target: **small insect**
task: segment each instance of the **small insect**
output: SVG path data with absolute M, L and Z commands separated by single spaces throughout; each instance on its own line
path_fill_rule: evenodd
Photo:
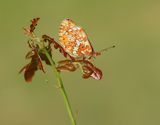
M 109 49 L 107 48 L 102 50 L 98 52 L 95 52 L 83 28 L 79 26 L 78 26 L 70 19 L 66 19 L 62 21 L 60 25 L 59 35 L 59 39 L 60 43 L 66 52 L 71 56 L 77 59 L 88 58 L 94 57 L 101 54 L 102 51 L 105 51 Z M 116 47 L 114 46 L 110 47 L 108 48 L 111 48 Z

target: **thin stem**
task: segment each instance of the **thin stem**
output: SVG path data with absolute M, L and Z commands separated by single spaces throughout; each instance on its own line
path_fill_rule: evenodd
M 70 103 L 65 89 L 63 83 L 62 79 L 61 78 L 60 74 L 57 70 L 55 66 L 55 63 L 45 48 L 44 51 L 47 57 L 51 64 L 53 70 L 55 74 L 57 79 L 58 85 L 59 86 L 64 99 L 67 110 L 72 123 L 72 125 L 76 125 L 76 121 L 74 117 Z

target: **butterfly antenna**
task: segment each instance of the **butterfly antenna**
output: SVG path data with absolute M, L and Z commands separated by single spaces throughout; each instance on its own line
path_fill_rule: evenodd
M 94 53 L 94 57 L 95 56 L 101 55 L 101 53 L 107 51 L 112 48 L 115 48 L 115 45 L 108 47 L 99 51 Z
M 108 47 L 97 52 L 94 52 L 92 57 L 95 57 L 101 55 L 101 53 L 109 50 L 110 49 L 115 48 L 115 45 Z
M 115 48 L 115 45 L 108 47 L 99 51 L 99 53 L 101 53 L 107 51 L 112 48 Z

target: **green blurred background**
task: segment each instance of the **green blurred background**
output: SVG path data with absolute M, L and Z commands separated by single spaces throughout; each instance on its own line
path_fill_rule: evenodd
M 46 67 L 47 72 L 45 76 L 42 72 L 36 73 L 36 76 L 31 84 L 27 84 L 24 80 L 22 74 L 18 74 L 19 69 L 28 62 L 23 58 L 28 50 L 27 45 L 27 37 L 23 35 L 22 27 L 29 25 L 32 18 L 36 17 L 40 17 L 41 19 L 37 28 L 38 35 L 45 34 L 52 36 L 58 40 L 59 23 L 65 18 L 70 18 L 85 29 L 95 49 L 98 50 L 115 44 L 116 48 L 109 51 L 101 56 L 96 58 L 95 65 L 103 71 L 104 76 L 102 80 L 98 81 L 91 79 L 85 80 L 81 78 L 81 73 L 78 71 L 74 73 L 63 73 L 62 76 L 67 91 L 75 114 L 78 112 L 78 115 L 76 116 L 78 125 L 160 125 L 160 39 L 160 1 L 148 0 L 96 0 L 50 0 L 40 1 L 24 0 L 1 0 L 0 3 L 0 62 L 0 125 L 70 125 L 70 120 L 66 111 L 62 96 L 55 86 L 55 82 L 51 69 Z M 56 53 L 57 60 L 64 58 Z

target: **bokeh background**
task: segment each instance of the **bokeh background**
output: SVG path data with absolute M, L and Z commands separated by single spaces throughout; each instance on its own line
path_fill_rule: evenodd
M 67 113 L 62 96 L 59 91 L 55 86 L 56 82 L 51 70 L 48 66 L 44 68 L 48 71 L 45 75 L 41 72 L 37 72 L 32 83 L 26 83 L 23 78 L 23 74 L 18 74 L 19 69 L 28 62 L 23 58 L 28 50 L 27 45 L 27 37 L 23 34 L 22 27 L 29 25 L 32 18 L 37 17 L 41 17 L 37 30 L 37 35 L 47 34 L 57 39 L 60 22 L 65 18 L 70 18 L 85 29 L 95 49 L 98 50 L 115 44 L 116 48 L 111 50 L 96 58 L 95 65 L 103 71 L 104 76 L 102 80 L 98 81 L 91 79 L 86 80 L 82 79 L 80 71 L 72 73 L 63 73 L 62 76 L 67 91 L 77 120 L 78 125 L 160 125 L 160 37 L 160 1 L 148 0 L 73 0 L 46 0 L 42 1 L 24 0 L 1 0 L 0 3 L 0 85 L 0 125 L 70 125 L 70 120 Z M 55 57 L 57 60 L 64 59 L 59 53 L 55 52 Z

